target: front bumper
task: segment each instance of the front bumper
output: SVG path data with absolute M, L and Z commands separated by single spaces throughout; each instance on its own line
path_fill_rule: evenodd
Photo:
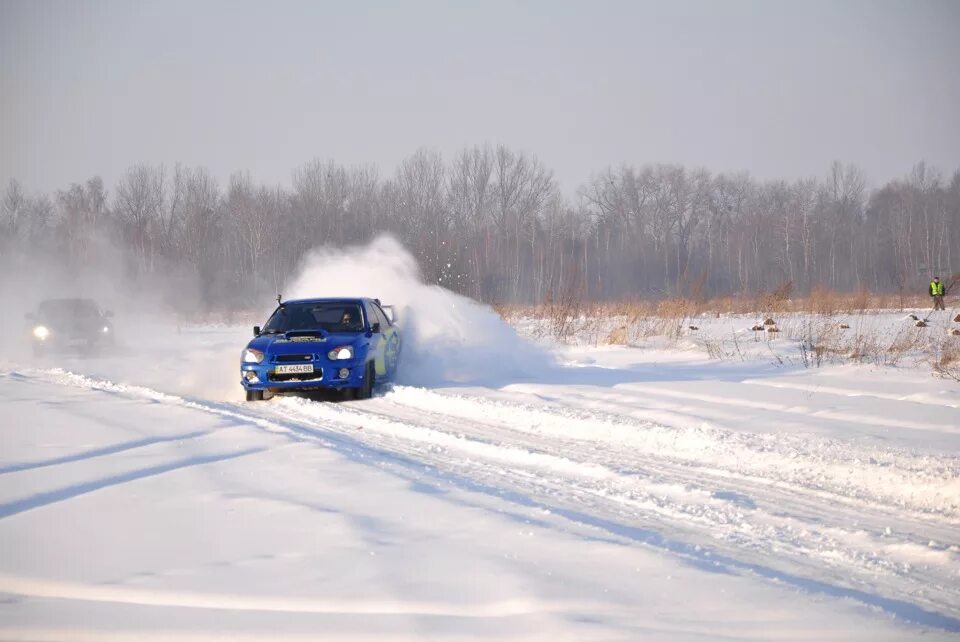
M 326 389 L 337 390 L 348 388 L 358 388 L 362 386 L 365 373 L 365 363 L 359 359 L 334 361 L 326 360 L 318 360 L 312 363 L 315 371 L 311 374 L 290 374 L 278 375 L 275 369 L 283 363 L 265 362 L 260 364 L 242 363 L 240 375 L 241 384 L 246 390 L 259 391 L 267 390 L 271 391 L 318 390 Z M 343 369 L 348 370 L 346 378 L 340 375 Z
M 51 333 L 42 339 L 31 334 L 29 339 L 35 349 L 46 350 L 81 350 L 110 344 L 113 339 L 112 333 L 99 333 L 79 334 Z

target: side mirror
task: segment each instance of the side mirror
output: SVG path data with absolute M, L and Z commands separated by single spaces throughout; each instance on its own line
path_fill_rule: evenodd
M 259 335 L 261 331 L 261 327 L 259 326 L 254 326 L 253 329 L 253 334 L 255 337 L 259 336 Z
M 381 331 L 381 327 L 379 322 L 375 322 L 371 327 L 371 331 L 374 333 L 380 333 Z

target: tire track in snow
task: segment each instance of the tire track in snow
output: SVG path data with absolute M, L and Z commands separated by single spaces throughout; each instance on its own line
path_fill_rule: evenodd
M 41 460 L 22 462 L 0 467 L 0 475 L 37 469 L 47 467 L 88 460 L 164 443 L 191 439 L 212 434 L 212 431 L 196 431 L 192 432 L 146 438 L 124 442 L 105 447 L 82 451 L 68 455 Z
M 368 615 L 407 615 L 470 618 L 486 618 L 509 617 L 550 612 L 561 613 L 583 609 L 584 603 L 579 601 L 575 604 L 537 599 L 521 599 L 459 605 L 446 602 L 375 600 L 342 600 L 264 596 L 227 593 L 160 590 L 111 584 L 94 584 L 33 578 L 0 574 L 0 593 L 27 597 L 59 599 L 134 605 L 238 611 L 254 611 L 299 614 Z M 587 607 L 594 612 L 601 612 L 604 608 L 596 603 Z
M 385 399 L 410 408 L 428 407 L 442 413 L 516 433 L 522 431 L 536 438 L 562 438 L 610 444 L 660 460 L 665 459 L 706 472 L 720 471 L 794 485 L 834 502 L 852 498 L 858 505 L 871 501 L 878 506 L 896 505 L 897 509 L 960 526 L 960 457 L 917 455 L 905 450 L 856 444 L 815 436 L 743 433 L 729 430 L 698 420 L 693 425 L 667 426 L 636 417 L 630 412 L 637 409 L 614 393 L 600 394 L 604 407 L 620 409 L 624 414 L 575 406 L 537 405 L 400 387 Z
M 812 411 L 803 407 L 764 401 L 754 401 L 740 397 L 734 398 L 709 394 L 687 392 L 640 384 L 621 384 L 621 389 L 633 392 L 688 401 L 714 404 L 752 410 L 761 410 L 787 414 L 795 414 L 817 418 L 830 419 L 857 424 L 916 430 L 932 430 L 954 434 L 960 434 L 960 426 L 939 424 L 919 424 L 915 422 L 900 420 L 874 415 L 867 415 L 845 411 L 817 410 Z
M 940 399 L 932 395 L 920 393 L 905 395 L 862 390 L 853 388 L 846 388 L 821 384 L 807 384 L 798 382 L 786 381 L 781 378 L 772 380 L 752 379 L 742 380 L 742 384 L 823 394 L 841 397 L 863 397 L 919 404 L 923 406 L 936 405 L 952 408 L 960 408 L 958 404 L 949 400 Z
M 566 458 L 512 444 L 498 444 L 463 433 L 468 427 L 460 417 L 445 425 L 443 418 L 426 412 L 417 421 L 410 412 L 398 419 L 394 409 L 374 409 L 375 402 L 330 406 L 297 400 L 287 400 L 275 405 L 283 415 L 312 422 L 317 429 L 332 429 L 345 423 L 355 432 L 361 428 L 365 441 L 491 485 L 539 498 L 558 510 L 572 507 L 632 528 L 640 527 L 679 540 L 696 543 L 734 557 L 810 577 L 828 577 L 833 584 L 916 600 L 936 610 L 956 611 L 960 599 L 950 577 L 954 552 L 923 550 L 937 562 L 922 570 L 896 560 L 892 554 L 878 555 L 872 550 L 880 544 L 875 533 L 846 531 L 831 524 L 817 523 L 830 515 L 821 510 L 810 519 L 800 519 L 795 514 L 778 515 L 757 510 L 749 511 L 714 497 L 692 501 L 682 492 L 668 497 L 654 488 L 645 490 L 641 471 L 619 473 L 594 462 L 575 459 L 577 452 L 564 443 Z M 924 548 L 916 543 L 892 540 L 894 546 Z M 768 492 L 770 505 L 782 504 L 782 497 Z M 482 461 L 492 448 L 503 449 L 489 461 Z M 920 593 L 938 589 L 942 594 L 929 599 Z M 883 538 L 895 536 L 884 531 Z
M 294 399 L 252 406 L 183 398 L 138 386 L 129 386 L 57 370 L 28 372 L 19 376 L 177 405 L 227 417 L 273 433 L 307 435 L 326 447 L 339 447 L 325 438 L 341 435 L 378 452 L 396 453 L 440 470 L 451 471 L 484 487 L 518 493 L 565 515 L 624 534 L 643 529 L 641 540 L 700 559 L 709 559 L 713 550 L 735 568 L 770 577 L 790 577 L 801 586 L 826 592 L 837 591 L 904 616 L 916 618 L 949 629 L 960 630 L 960 620 L 938 614 L 958 614 L 958 589 L 935 570 L 919 572 L 863 555 L 849 545 L 849 533 L 828 525 L 819 534 L 811 531 L 808 517 L 779 516 L 739 503 L 728 482 L 707 501 L 683 474 L 684 465 L 661 457 L 659 472 L 601 451 L 603 458 L 614 456 L 615 467 L 590 459 L 591 446 L 571 448 L 576 443 L 554 437 L 555 446 L 565 451 L 563 457 L 542 448 L 532 450 L 507 432 L 491 433 L 487 417 L 490 404 L 480 404 L 469 421 L 459 416 L 410 408 L 396 421 L 403 395 L 442 394 L 410 388 L 372 401 L 349 404 L 323 404 Z M 772 528 L 755 528 L 743 515 L 764 513 L 774 523 Z M 740 537 L 716 538 L 717 531 L 724 528 Z M 824 556 L 817 546 L 824 546 L 834 554 Z M 669 483 L 655 484 L 656 473 Z M 467 440 L 464 429 L 478 433 Z M 767 493 L 774 504 L 780 495 Z M 921 593 L 933 589 L 935 596 Z M 680 486 L 671 495 L 670 486 Z
M 717 529 L 730 529 L 727 536 L 749 546 L 749 539 L 764 534 L 763 521 L 753 509 L 759 508 L 775 518 L 782 528 L 781 536 L 789 540 L 804 532 L 811 541 L 819 540 L 815 549 L 805 552 L 835 563 L 837 558 L 845 557 L 866 572 L 908 572 L 915 579 L 924 572 L 916 566 L 931 565 L 930 582 L 943 579 L 944 568 L 957 563 L 958 520 L 949 518 L 940 510 L 912 510 L 905 506 L 893 506 L 884 498 L 869 494 L 856 487 L 851 495 L 844 487 L 825 487 L 816 479 L 794 479 L 778 475 L 776 465 L 757 470 L 751 467 L 727 466 L 701 453 L 701 459 L 674 458 L 669 448 L 644 448 L 641 458 L 625 456 L 623 433 L 631 425 L 606 417 L 594 425 L 582 416 L 576 416 L 573 444 L 557 442 L 556 436 L 567 434 L 561 429 L 544 440 L 539 430 L 520 438 L 533 448 L 555 444 L 565 455 L 580 449 L 586 461 L 617 461 L 619 469 L 699 490 L 702 496 L 728 500 L 746 510 L 721 519 Z M 472 411 L 457 413 L 483 417 L 484 424 L 502 426 L 495 421 L 498 404 L 482 399 L 411 390 L 418 394 L 444 398 L 446 412 L 458 404 L 477 406 Z M 791 451 L 785 462 L 791 464 L 809 454 L 817 455 L 815 465 L 822 465 L 820 454 L 823 439 L 812 440 L 818 447 L 810 453 Z M 756 453 L 741 453 L 732 461 L 737 464 L 747 462 L 769 450 L 769 442 L 764 440 Z M 532 423 L 549 423 L 527 406 L 520 406 L 521 410 L 530 411 Z M 640 435 L 650 430 L 650 422 L 634 422 L 633 427 Z M 603 435 L 611 426 L 620 433 L 614 439 L 604 442 Z M 928 458 L 922 457 L 915 468 L 922 471 L 930 464 Z M 525 422 L 511 412 L 512 430 Z M 398 402 L 406 395 L 388 395 L 387 399 Z M 571 417 L 560 414 L 556 420 L 571 422 Z M 583 439 L 588 434 L 599 439 L 599 443 Z M 638 442 L 629 439 L 630 450 Z M 436 427 L 438 419 L 431 419 L 430 425 Z M 722 442 L 730 437 L 721 431 Z M 693 431 L 698 439 L 702 431 Z
M 4 519 L 18 514 L 68 500 L 106 488 L 190 467 L 226 461 L 262 452 L 265 448 L 254 448 L 233 452 L 194 456 L 153 466 L 138 469 L 106 477 L 38 493 L 0 505 L 0 519 Z
M 624 474 L 644 474 L 655 480 L 661 477 L 664 485 L 680 485 L 714 497 L 718 492 L 737 491 L 728 498 L 735 503 L 754 509 L 752 497 L 762 498 L 776 493 L 779 505 L 782 499 L 789 499 L 789 510 L 793 512 L 806 507 L 809 519 L 816 519 L 825 505 L 839 503 L 857 511 L 858 522 L 868 511 L 882 532 L 887 525 L 895 523 L 901 533 L 913 529 L 935 534 L 948 540 L 950 535 L 956 536 L 960 520 L 946 518 L 940 511 L 934 514 L 904 507 L 891 507 L 889 502 L 862 494 L 851 496 L 819 486 L 812 486 L 758 473 L 748 467 L 725 466 L 723 461 L 695 460 L 676 456 L 658 443 L 653 447 L 640 450 L 624 449 L 624 439 L 585 438 L 587 431 L 601 437 L 605 423 L 621 430 L 634 429 L 641 434 L 658 427 L 643 421 L 634 425 L 612 422 L 607 418 L 598 418 L 597 430 L 580 418 L 575 421 L 584 435 L 571 436 L 562 431 L 526 430 L 517 426 L 526 422 L 514 420 L 510 426 L 498 421 L 484 400 L 475 411 L 473 438 L 484 436 L 501 439 L 531 451 L 546 451 L 562 457 L 577 453 L 578 460 L 607 465 L 616 461 L 615 469 Z M 414 408 L 409 420 L 434 427 L 449 425 L 449 429 L 462 432 L 470 425 L 457 421 L 449 423 L 449 416 L 429 414 Z M 403 394 L 387 396 L 384 400 L 392 405 L 381 412 L 384 416 L 408 419 L 403 413 L 412 407 L 403 406 Z M 750 457 L 748 452 L 736 459 L 740 463 Z M 536 419 L 542 426 L 550 420 Z M 932 538 L 926 535 L 921 542 L 926 543 Z M 782 505 L 770 509 L 786 510 Z M 570 419 L 561 415 L 558 419 Z

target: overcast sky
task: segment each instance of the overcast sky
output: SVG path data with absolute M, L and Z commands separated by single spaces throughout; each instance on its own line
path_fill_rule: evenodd
M 905 174 L 921 158 L 949 173 L 960 168 L 960 1 L 856 2 L 488 2 L 15 2 L 0 0 L 0 181 L 17 178 L 31 191 L 59 189 L 98 174 L 111 186 L 128 166 L 138 162 L 206 165 L 222 182 L 234 170 L 249 170 L 256 180 L 288 185 L 292 168 L 316 157 L 348 164 L 375 163 L 385 176 L 418 147 L 434 148 L 448 157 L 467 144 L 500 143 L 536 154 L 554 172 L 567 195 L 607 165 L 666 162 L 705 167 L 715 172 L 745 170 L 761 178 L 824 176 L 833 159 L 859 164 L 872 186 Z

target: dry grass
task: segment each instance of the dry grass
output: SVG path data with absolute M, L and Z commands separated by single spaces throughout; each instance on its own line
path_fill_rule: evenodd
M 729 297 L 707 300 L 677 298 L 661 300 L 637 300 L 571 305 L 546 304 L 539 306 L 497 306 L 497 310 L 506 320 L 535 319 L 540 333 L 564 341 L 572 339 L 596 345 L 638 345 L 653 337 L 695 342 L 714 359 L 745 359 L 741 347 L 763 342 L 778 361 L 797 359 L 809 368 L 826 364 L 853 363 L 895 366 L 905 361 L 920 363 L 931 362 L 936 373 L 947 377 L 960 376 L 960 338 L 948 335 L 935 351 L 931 328 L 917 327 L 909 321 L 892 336 L 873 325 L 843 317 L 865 317 L 898 310 L 903 305 L 925 309 L 930 299 L 922 294 L 909 298 L 898 295 L 879 295 L 866 292 L 840 293 L 818 288 L 807 297 L 791 298 L 789 283 L 772 292 L 755 297 Z M 757 330 L 750 335 L 723 338 L 697 332 L 706 317 L 745 316 L 749 319 L 744 322 L 743 328 Z
M 554 319 L 560 316 L 568 319 L 577 316 L 623 317 L 632 321 L 645 317 L 659 317 L 667 319 L 681 319 L 705 315 L 713 316 L 756 314 L 761 318 L 790 313 L 811 313 L 826 316 L 841 314 L 863 314 L 872 311 L 887 311 L 908 308 L 930 308 L 930 298 L 922 293 L 904 297 L 894 294 L 879 294 L 866 292 L 840 293 L 823 288 L 816 288 L 808 296 L 789 298 L 789 290 L 781 289 L 755 296 L 740 296 L 722 297 L 706 300 L 675 298 L 660 300 L 635 300 L 582 304 L 575 304 L 571 301 L 530 306 L 526 305 L 498 304 L 493 306 L 502 317 L 509 320 L 525 317 Z
M 609 345 L 628 345 L 628 330 L 626 325 L 620 326 L 611 331 L 607 337 L 605 343 Z
M 936 344 L 931 364 L 932 370 L 938 376 L 958 381 L 960 381 L 960 337 L 949 336 Z
M 809 309 L 805 312 L 810 312 L 825 316 L 834 316 L 840 310 L 841 304 L 841 297 L 836 293 L 824 288 L 815 288 L 807 299 Z
M 907 327 L 900 330 L 885 351 L 886 357 L 882 365 L 897 365 L 907 355 L 929 347 L 926 336 L 923 332 L 912 327 Z

